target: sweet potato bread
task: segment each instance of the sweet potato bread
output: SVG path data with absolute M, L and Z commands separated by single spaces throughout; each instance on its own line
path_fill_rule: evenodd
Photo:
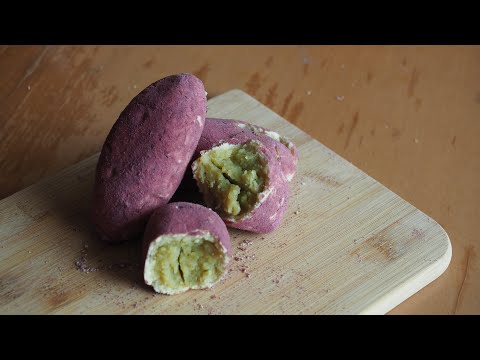
M 267 233 L 276 229 L 280 224 L 287 206 L 289 190 L 288 183 L 273 152 L 258 140 L 252 140 L 239 144 L 235 144 L 226 142 L 207 151 L 202 151 L 200 156 L 192 164 L 192 172 L 199 189 L 203 194 L 205 203 L 219 214 L 228 226 L 258 233 Z
M 111 243 L 124 241 L 141 235 L 148 218 L 156 208 L 165 204 L 170 200 L 181 181 L 196 147 L 204 126 L 206 111 L 206 93 L 202 82 L 191 74 L 177 74 L 162 79 L 150 85 L 136 96 L 123 111 L 113 126 L 103 146 L 97 166 L 94 190 L 94 209 L 93 213 L 94 223 L 101 239 Z
M 200 205 L 184 202 L 168 203 L 154 212 L 149 221 L 144 235 L 143 246 L 144 270 L 144 279 L 146 284 L 152 286 L 156 292 L 172 295 L 192 289 L 210 288 L 219 280 L 225 272 L 229 259 L 231 245 L 228 231 L 222 219 L 212 210 Z
M 245 121 L 224 119 L 206 118 L 204 129 L 193 158 L 199 157 L 201 151 L 210 149 L 214 146 L 219 145 L 224 142 L 233 144 L 237 144 L 252 140 L 258 140 L 266 146 L 274 151 L 277 159 L 280 163 L 281 170 L 288 181 L 292 180 L 296 172 L 298 160 L 298 152 L 295 144 L 285 137 L 275 132 L 256 125 L 251 124 Z

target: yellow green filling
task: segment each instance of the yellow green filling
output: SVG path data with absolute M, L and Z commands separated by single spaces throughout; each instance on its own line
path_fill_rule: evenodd
M 162 236 L 161 243 L 157 248 L 153 254 L 153 262 L 154 282 L 163 287 L 169 289 L 173 292 L 187 288 L 203 288 L 208 286 L 219 280 L 224 271 L 225 255 L 218 244 L 210 241 L 208 237 L 187 235 L 180 236 L 176 235 L 170 236 Z
M 259 194 L 264 190 L 267 170 L 265 162 L 259 152 L 256 144 L 251 142 L 241 145 L 224 144 L 202 154 L 200 158 L 196 160 L 196 165 L 194 168 L 194 175 L 201 190 L 204 194 L 205 200 L 209 206 L 226 215 L 233 216 L 240 216 L 252 210 L 259 199 Z

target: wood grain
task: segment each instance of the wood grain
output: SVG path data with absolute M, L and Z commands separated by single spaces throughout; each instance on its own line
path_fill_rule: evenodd
M 446 274 L 392 310 L 393 314 L 458 314 L 480 313 L 480 270 L 478 226 L 480 211 L 480 142 L 480 46 L 47 46 L 6 46 L 0 49 L 0 199 L 5 197 L 98 152 L 108 131 L 122 109 L 139 90 L 163 76 L 178 72 L 193 72 L 202 78 L 211 97 L 233 88 L 242 89 L 272 109 L 434 218 L 447 230 L 452 242 L 454 256 Z M 358 111 L 358 119 L 352 130 L 354 116 Z
M 157 296 L 142 283 L 138 243 L 115 246 L 104 245 L 94 239 L 89 215 L 94 171 L 98 155 L 93 156 L 0 202 L 0 247 L 0 313 L 115 313 L 284 314 L 383 314 L 438 277 L 448 266 L 451 256 L 451 245 L 445 231 L 433 220 L 348 162 L 243 92 L 235 90 L 209 100 L 209 116 L 242 119 L 273 129 L 292 139 L 298 145 L 300 160 L 299 171 L 293 182 L 288 212 L 281 228 L 272 234 L 262 236 L 239 231 L 232 231 L 235 260 L 225 280 L 211 291 L 192 291 L 174 296 Z

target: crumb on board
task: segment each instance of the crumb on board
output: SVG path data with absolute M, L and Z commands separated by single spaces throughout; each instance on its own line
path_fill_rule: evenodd
M 202 304 L 196 303 L 193 305 L 194 310 L 200 310 L 204 309 L 204 306 Z
M 251 245 L 253 242 L 249 240 L 245 240 L 241 243 L 240 244 L 238 248 L 239 249 L 243 251 L 245 251 L 249 245 Z
M 96 272 L 100 270 L 99 268 L 95 267 L 91 267 L 87 265 L 87 260 L 85 255 L 83 256 L 75 262 L 75 265 L 77 270 L 85 273 Z
M 341 95 L 340 96 L 336 96 L 336 100 L 339 101 L 343 101 L 345 98 L 345 96 Z
M 310 91 L 309 89 L 306 93 L 307 96 L 310 96 L 312 93 L 311 89 Z

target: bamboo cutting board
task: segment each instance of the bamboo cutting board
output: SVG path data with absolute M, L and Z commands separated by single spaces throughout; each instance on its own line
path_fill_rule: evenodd
M 124 314 L 128 313 L 181 314 L 384 314 L 442 274 L 451 260 L 451 244 L 443 228 L 426 215 L 345 160 L 243 92 L 234 89 L 208 101 L 208 116 L 246 120 L 271 129 L 291 138 L 298 146 L 300 159 L 298 173 L 292 182 L 289 205 L 283 224 L 276 232 L 266 235 L 256 235 L 235 230 L 231 231 L 234 258 L 226 278 L 212 290 L 197 290 L 174 296 L 157 295 L 143 284 L 138 243 L 109 246 L 95 240 L 90 218 L 93 177 L 98 154 L 5 199 L 0 202 L 0 313 L 27 313 L 82 314 L 93 313 Z

